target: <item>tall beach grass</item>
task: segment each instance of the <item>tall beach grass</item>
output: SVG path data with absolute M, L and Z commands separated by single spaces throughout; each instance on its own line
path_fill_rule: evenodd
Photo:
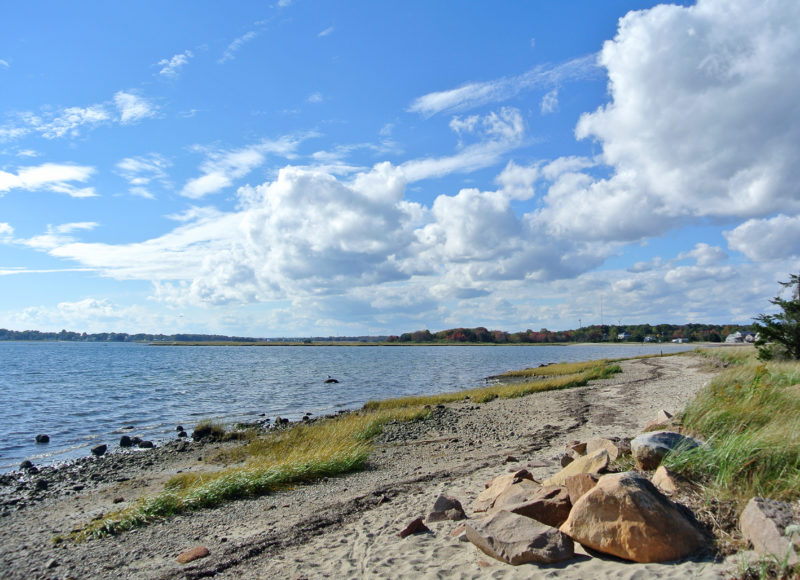
M 755 495 L 784 500 L 800 499 L 800 362 L 770 362 L 765 364 L 756 360 L 754 348 L 746 349 L 721 349 L 703 354 L 721 358 L 729 367 L 714 378 L 687 407 L 683 416 L 683 427 L 707 441 L 708 445 L 667 458 L 666 465 L 704 483 L 713 494 L 742 504 Z

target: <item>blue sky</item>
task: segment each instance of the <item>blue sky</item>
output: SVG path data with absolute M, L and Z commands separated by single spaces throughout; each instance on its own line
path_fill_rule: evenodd
M 602 322 L 612 323 L 749 323 L 800 264 L 800 7 L 795 1 L 718 0 L 662 5 L 651 2 L 312 2 L 268 2 L 11 3 L 0 11 L 0 327 L 15 329 L 139 332 L 191 332 L 270 336 L 382 334 L 477 325 L 508 330 L 563 329 Z

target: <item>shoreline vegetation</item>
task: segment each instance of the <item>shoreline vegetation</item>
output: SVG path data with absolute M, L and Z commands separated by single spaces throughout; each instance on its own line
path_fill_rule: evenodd
M 103 519 L 89 523 L 73 537 L 78 540 L 120 533 L 159 519 L 194 510 L 219 506 L 223 502 L 263 495 L 293 484 L 315 481 L 324 477 L 342 475 L 363 469 L 372 450 L 371 441 L 389 423 L 422 420 L 430 415 L 432 407 L 458 401 L 468 400 L 480 404 L 499 398 L 516 398 L 532 393 L 583 386 L 594 380 L 607 378 L 622 371 L 619 366 L 606 359 L 579 363 L 560 363 L 496 375 L 497 383 L 489 386 L 436 395 L 407 397 L 368 402 L 359 410 L 317 420 L 297 423 L 286 428 L 260 435 L 252 431 L 231 436 L 221 424 L 212 426 L 217 439 L 229 438 L 250 440 L 247 444 L 232 451 L 222 460 L 238 464 L 213 473 L 177 475 L 167 482 L 164 491 L 154 497 L 142 499 L 137 505 L 106 515 Z M 514 379 L 509 383 L 502 383 L 503 378 Z

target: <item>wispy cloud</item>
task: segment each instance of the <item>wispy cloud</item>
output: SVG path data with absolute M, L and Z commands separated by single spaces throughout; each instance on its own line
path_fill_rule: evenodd
M 258 37 L 260 31 L 248 31 L 248 32 L 237 38 L 230 43 L 224 52 L 222 57 L 218 61 L 218 63 L 223 64 L 232 60 L 235 58 L 236 54 L 242 47 L 242 46 Z
M 559 105 L 558 94 L 558 90 L 559 89 L 555 88 L 550 91 L 544 95 L 541 102 L 540 109 L 543 114 L 550 114 L 558 111 Z
M 522 92 L 537 89 L 554 87 L 562 83 L 586 78 L 598 74 L 601 70 L 597 64 L 597 55 L 593 54 L 575 59 L 552 67 L 539 66 L 523 74 L 484 82 L 469 83 L 455 89 L 430 93 L 417 98 L 410 106 L 409 110 L 429 117 L 442 112 L 454 112 L 467 110 L 491 103 L 499 103 L 512 98 Z
M 73 222 L 54 226 L 48 225 L 45 233 L 31 238 L 14 240 L 16 243 L 30 247 L 39 250 L 52 250 L 66 244 L 74 242 L 75 238 L 71 235 L 78 231 L 89 231 L 100 225 L 95 222 Z
M 325 37 L 331 34 L 336 29 L 332 26 L 330 26 L 319 33 L 318 36 L 319 38 Z
M 0 196 L 6 192 L 15 189 L 33 191 L 44 190 L 80 198 L 97 196 L 93 187 L 80 188 L 75 186 L 72 182 L 86 182 L 95 171 L 94 167 L 63 164 L 46 163 L 39 166 L 20 167 L 16 174 L 0 170 Z
M 131 92 L 119 91 L 114 96 L 114 102 L 119 112 L 119 122 L 124 125 L 131 124 L 143 119 L 155 116 L 157 112 L 157 108 L 153 104 L 146 100 Z
M 207 195 L 218 192 L 232 185 L 236 179 L 243 177 L 264 163 L 270 154 L 276 155 L 287 158 L 291 157 L 302 140 L 315 135 L 311 133 L 298 136 L 286 136 L 274 141 L 266 140 L 251 146 L 229 151 L 208 151 L 200 147 L 196 148 L 207 153 L 207 159 L 201 166 L 202 176 L 187 181 L 180 194 L 190 198 L 198 199 Z
M 4 276 L 26 274 L 47 274 L 67 272 L 89 272 L 96 270 L 93 268 L 71 268 L 49 269 L 10 268 L 0 268 L 0 276 Z
M 185 66 L 194 55 L 191 50 L 187 50 L 182 53 L 177 54 L 168 59 L 162 59 L 156 65 L 161 67 L 159 73 L 162 77 L 173 78 L 177 77 L 182 67 Z
M 525 128 L 522 116 L 517 109 L 505 107 L 499 113 L 493 112 L 483 117 L 473 116 L 464 119 L 454 118 L 449 125 L 460 136 L 473 133 L 481 138 L 479 142 L 465 147 L 455 155 L 436 158 L 419 159 L 406 162 L 400 166 L 407 181 L 412 182 L 433 177 L 440 177 L 456 172 L 470 172 L 497 163 L 505 153 L 519 146 L 524 137 Z
M 323 96 L 320 92 L 316 92 L 312 94 L 305 100 L 309 103 L 314 104 L 318 104 L 323 102 Z
M 21 138 L 32 133 L 37 133 L 46 139 L 54 139 L 79 136 L 82 130 L 95 128 L 102 125 L 117 123 L 124 125 L 132 124 L 149 117 L 154 117 L 158 112 L 158 107 L 150 101 L 130 91 L 118 91 L 113 97 L 111 102 L 105 102 L 82 107 L 76 106 L 54 109 L 44 108 L 38 113 L 27 111 L 16 114 L 14 122 L 0 128 L 0 140 L 9 141 Z
M 6 60 L 0 59 L 0 68 L 6 69 L 10 68 L 10 65 Z
M 166 187 L 170 186 L 166 170 L 171 164 L 167 159 L 158 154 L 150 154 L 150 155 L 126 158 L 116 164 L 117 173 L 129 182 L 129 192 L 133 195 L 150 199 L 155 199 L 155 195 L 149 190 L 153 181 L 157 182 Z

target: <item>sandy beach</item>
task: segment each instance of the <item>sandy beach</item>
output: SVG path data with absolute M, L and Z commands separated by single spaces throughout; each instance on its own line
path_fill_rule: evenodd
M 185 514 L 113 537 L 79 543 L 52 541 L 93 519 L 161 489 L 165 481 L 175 473 L 211 470 L 217 444 L 168 444 L 154 450 L 87 459 L 53 472 L 5 476 L 0 491 L 0 576 L 8 578 L 329 578 L 725 578 L 733 564 L 705 558 L 666 564 L 633 564 L 610 557 L 590 556 L 581 550 L 574 560 L 555 566 L 509 566 L 486 556 L 475 547 L 450 535 L 458 523 L 447 521 L 428 524 L 432 532 L 401 538 L 397 535 L 411 520 L 428 514 L 440 493 L 457 497 L 471 517 L 470 506 L 489 478 L 525 467 L 539 480 L 558 472 L 565 443 L 600 436 L 635 436 L 660 408 L 677 413 L 713 375 L 711 368 L 692 355 L 624 361 L 622 374 L 584 387 L 480 404 L 465 401 L 436 408 L 430 420 L 388 426 L 378 438 L 367 470 L 255 499 L 234 502 L 219 508 Z M 178 564 L 177 555 L 196 546 L 205 546 L 211 554 L 188 564 Z

